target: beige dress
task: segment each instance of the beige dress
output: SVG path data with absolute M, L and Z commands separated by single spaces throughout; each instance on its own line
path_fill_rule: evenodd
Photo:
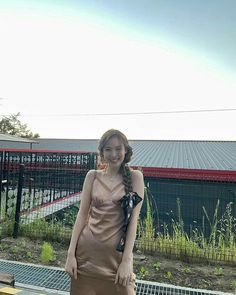
M 133 273 L 133 279 L 128 286 L 124 287 L 122 285 L 114 283 L 117 271 L 122 258 L 122 253 L 117 251 L 116 249 L 122 234 L 122 227 L 124 223 L 124 215 L 123 210 L 118 202 L 125 193 L 124 186 L 121 182 L 111 189 L 102 180 L 101 173 L 95 172 L 95 177 L 92 188 L 91 197 L 92 198 L 89 217 L 88 221 L 79 238 L 76 250 L 76 255 L 78 267 L 78 279 L 76 280 L 72 279 L 71 286 L 71 294 L 74 295 L 115 295 L 119 294 L 126 295 L 135 295 L 135 276 Z

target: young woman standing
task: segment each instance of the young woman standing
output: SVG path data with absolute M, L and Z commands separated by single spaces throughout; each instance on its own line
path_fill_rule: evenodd
M 101 161 L 106 167 L 100 170 L 90 170 L 87 174 L 84 183 L 81 198 L 81 204 L 73 230 L 66 263 L 65 269 L 71 277 L 71 295 L 135 295 L 135 276 L 133 272 L 133 248 L 136 236 L 137 222 L 141 207 L 144 194 L 144 183 L 142 173 L 138 170 L 132 170 L 126 164 L 131 160 L 132 150 L 125 135 L 118 130 L 110 129 L 101 137 L 98 148 Z

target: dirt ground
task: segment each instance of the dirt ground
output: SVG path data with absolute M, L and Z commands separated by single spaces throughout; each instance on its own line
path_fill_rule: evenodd
M 167 258 L 159 255 L 149 255 L 139 252 L 135 252 L 134 257 L 134 271 L 136 274 L 138 279 L 170 284 L 177 286 L 182 286 L 200 289 L 214 290 L 232 293 L 236 293 L 236 266 L 198 263 L 189 263 L 174 259 Z M 42 241 L 35 241 L 25 238 L 21 238 L 15 239 L 7 238 L 0 241 L 0 259 L 33 263 L 36 264 L 43 264 L 41 259 Z M 57 243 L 52 243 L 54 254 L 50 261 L 46 264 L 51 266 L 64 267 L 66 256 L 68 246 Z

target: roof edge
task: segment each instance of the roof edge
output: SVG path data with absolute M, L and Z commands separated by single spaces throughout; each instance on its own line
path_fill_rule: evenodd
M 194 180 L 204 180 L 219 181 L 232 182 L 236 182 L 236 171 L 224 170 L 209 170 L 197 169 L 175 168 L 169 168 L 147 167 L 141 167 L 142 170 L 145 177 L 146 176 L 160 178 L 166 178 Z
M 56 153 L 73 154 L 93 153 L 95 152 L 87 151 L 77 151 L 73 150 L 73 151 L 58 150 L 54 150 L 38 149 L 23 149 L 7 148 L 0 148 L 0 151 L 3 151 L 8 152 L 6 151 L 15 152 L 22 152 L 39 153 Z
M 130 142 L 135 141 L 144 141 L 151 142 L 149 141 L 162 142 L 236 142 L 236 140 L 225 140 L 213 139 L 209 140 L 199 139 L 162 139 L 135 139 L 129 138 L 128 141 Z M 38 138 L 39 142 L 41 140 L 60 140 L 67 141 L 65 140 L 78 141 L 95 141 L 97 142 L 101 139 L 97 138 L 58 138 L 43 138 L 42 137 Z

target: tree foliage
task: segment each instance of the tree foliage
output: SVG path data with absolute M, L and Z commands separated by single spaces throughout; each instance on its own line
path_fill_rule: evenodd
M 39 138 L 39 134 L 38 133 L 34 133 L 28 128 L 27 124 L 24 124 L 20 121 L 19 116 L 20 118 L 20 113 L 16 113 L 18 114 L 13 114 L 8 116 L 4 116 L 0 121 L 0 132 L 3 133 L 7 134 L 14 135 L 26 138 Z

